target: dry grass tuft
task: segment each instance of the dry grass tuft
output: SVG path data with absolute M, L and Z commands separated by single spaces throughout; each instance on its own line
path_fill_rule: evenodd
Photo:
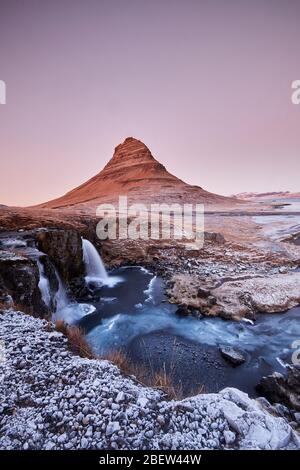
M 55 325 L 55 330 L 62 333 L 67 336 L 67 332 L 68 326 L 63 320 L 56 320 Z
M 67 337 L 68 341 L 68 347 L 73 353 L 82 357 L 91 359 L 95 358 L 94 354 L 93 354 L 92 350 L 87 342 L 84 337 L 83 330 L 76 326 L 68 326 L 65 322 L 61 320 L 57 320 L 55 324 L 55 329 L 63 334 Z
M 181 384 L 175 384 L 173 380 L 171 375 L 167 373 L 165 367 L 158 372 L 154 373 L 150 375 L 149 386 L 160 389 L 165 393 L 166 397 L 170 400 L 181 400 L 183 397 L 182 387 Z
M 161 390 L 165 394 L 167 399 L 172 400 L 179 400 L 183 397 L 181 384 L 173 384 L 171 375 L 167 373 L 165 367 L 160 372 L 155 372 L 145 367 L 133 364 L 125 353 L 119 350 L 108 353 L 100 358 L 110 361 L 118 367 L 123 374 L 128 375 L 133 375 L 141 385 Z
M 78 354 L 79 356 L 92 359 L 94 355 L 90 347 L 86 341 L 84 337 L 82 329 L 78 327 L 74 326 L 67 328 L 67 336 L 70 349 L 74 354 Z
M 101 358 L 109 361 L 116 365 L 124 374 L 131 375 L 133 372 L 133 367 L 128 358 L 126 354 L 119 350 L 116 350 L 109 353 L 102 357 Z

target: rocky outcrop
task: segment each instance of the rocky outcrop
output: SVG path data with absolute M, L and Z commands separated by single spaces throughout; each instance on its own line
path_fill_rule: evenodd
M 180 305 L 178 313 L 181 314 L 193 314 L 198 317 L 201 314 L 212 316 L 218 316 L 221 312 L 220 308 L 216 305 L 216 300 L 212 294 L 211 296 L 211 284 L 204 279 L 201 280 L 195 276 L 186 274 L 175 274 L 168 283 L 167 292 L 170 302 Z
M 83 359 L 72 355 L 67 347 L 67 340 L 45 321 L 12 311 L 0 312 L 0 340 L 5 340 L 5 360 L 0 362 L 0 372 L 4 379 L 0 381 L 0 449 L 68 449 L 157 450 L 240 449 L 300 449 L 299 436 L 283 418 L 274 417 L 261 407 L 259 403 L 238 390 L 229 388 L 215 394 L 202 394 L 179 401 L 166 401 L 164 394 L 160 391 L 142 386 L 132 378 L 122 376 L 117 367 L 107 361 Z
M 222 315 L 227 318 L 240 319 L 243 317 L 254 318 L 257 312 L 266 313 L 273 313 L 282 312 L 296 306 L 300 303 L 300 273 L 293 272 L 285 274 L 279 274 L 261 278 L 253 278 L 237 281 L 227 282 L 212 291 L 212 295 L 216 298 L 217 304 L 222 311 Z
M 49 312 L 41 297 L 41 294 L 38 285 L 40 277 L 39 276 L 39 271 L 35 261 L 27 257 L 15 254 L 14 252 L 4 251 L 0 251 L 0 296 L 2 302 L 9 301 L 16 305 L 20 308 L 24 308 L 26 312 L 34 313 L 38 312 L 40 316 L 48 316 Z
M 285 274 L 274 274 L 270 275 L 264 274 L 259 277 L 252 274 L 242 276 L 238 279 L 232 281 L 230 276 L 218 279 L 211 277 L 200 276 L 195 274 L 176 274 L 172 276 L 168 283 L 167 293 L 169 297 L 170 302 L 186 306 L 191 309 L 196 309 L 201 313 L 208 316 L 220 316 L 227 319 L 239 320 L 243 318 L 255 319 L 257 313 L 273 313 L 282 312 L 296 306 L 300 303 L 300 272 L 288 272 Z M 234 273 L 233 279 L 238 276 Z M 218 287 L 215 285 L 222 284 Z
M 55 311 L 56 305 L 55 295 L 58 290 L 60 277 L 71 298 L 81 293 L 85 285 L 84 279 L 85 269 L 84 265 L 81 234 L 77 231 L 70 229 L 53 229 L 41 228 L 41 229 L 2 233 L 0 237 L 0 247 L 4 247 L 0 254 L 0 294 L 3 299 L 10 295 L 13 302 L 28 312 L 38 312 L 42 317 Z
M 84 275 L 84 266 L 83 259 L 82 242 L 80 234 L 74 230 L 42 230 L 37 232 L 36 237 L 38 249 L 47 254 L 50 260 L 56 267 L 58 271 L 65 283 L 69 284 Z
M 288 366 L 286 377 L 276 371 L 271 375 L 262 378 L 256 389 L 269 400 L 274 403 L 282 403 L 291 408 L 300 411 L 300 366 Z

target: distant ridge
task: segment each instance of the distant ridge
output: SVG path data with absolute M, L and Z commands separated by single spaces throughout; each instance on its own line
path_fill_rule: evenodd
M 245 200 L 262 199 L 260 200 L 272 199 L 293 198 L 300 198 L 300 192 L 281 191 L 275 192 L 266 192 L 262 193 L 254 192 L 247 192 L 239 193 L 233 196 L 240 199 Z

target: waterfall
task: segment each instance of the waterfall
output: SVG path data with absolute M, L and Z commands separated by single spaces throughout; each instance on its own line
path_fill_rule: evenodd
M 55 295 L 55 301 L 56 307 L 52 317 L 52 321 L 62 320 L 66 323 L 70 325 L 75 324 L 83 317 L 93 313 L 96 309 L 93 305 L 85 303 L 79 303 L 75 300 L 72 300 L 68 297 L 66 289 L 62 280 L 59 274 L 55 268 L 55 271 L 59 286 L 57 291 Z
M 39 281 L 38 286 L 40 290 L 42 299 L 48 308 L 51 304 L 51 294 L 49 281 L 46 275 L 45 274 L 44 266 L 42 262 L 38 259 L 37 258 L 37 263 L 39 271 L 39 277 L 40 277 Z
M 55 311 L 58 312 L 58 311 L 63 309 L 64 308 L 69 304 L 69 300 L 66 291 L 65 287 L 61 278 L 59 274 L 55 268 L 55 272 L 58 283 L 58 289 L 55 295 L 55 302 L 56 306 Z
M 53 266 L 58 284 L 58 288 L 54 296 L 54 302 L 52 302 L 53 298 L 51 295 L 50 283 L 45 273 L 44 266 L 40 259 L 37 259 L 37 263 L 39 271 L 40 279 L 38 285 L 44 303 L 51 309 L 54 305 L 54 310 L 52 314 L 52 321 L 62 320 L 69 324 L 73 324 L 80 320 L 84 316 L 88 315 L 94 312 L 97 309 L 92 305 L 84 303 L 79 303 L 74 300 L 69 299 L 64 283 L 57 269 Z
M 40 278 L 39 281 L 38 286 L 40 290 L 42 299 L 46 305 L 46 306 L 50 308 L 52 299 L 50 285 L 49 281 L 45 273 L 44 266 L 40 259 L 37 259 L 37 264 L 39 271 Z M 65 287 L 61 279 L 59 274 L 55 268 L 55 273 L 58 283 L 58 289 L 54 296 L 55 310 L 56 312 L 66 307 L 69 302 Z
M 85 239 L 82 239 L 83 252 L 83 256 L 86 272 L 86 282 L 92 282 L 104 284 L 109 284 L 109 277 L 106 271 L 105 267 L 99 254 L 96 249 L 91 242 Z

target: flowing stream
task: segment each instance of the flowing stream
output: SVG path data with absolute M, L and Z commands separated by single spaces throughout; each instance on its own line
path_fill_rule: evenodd
M 104 286 L 99 289 L 99 301 L 93 303 L 95 309 L 93 313 L 82 317 L 79 323 L 86 333 L 86 337 L 95 352 L 100 355 L 113 350 L 124 350 L 135 362 L 158 370 L 165 367 L 174 373 L 174 379 L 184 384 L 186 393 L 196 388 L 196 384 L 204 384 L 206 391 L 216 391 L 226 386 L 235 386 L 255 396 L 255 386 L 263 375 L 270 374 L 275 371 L 285 372 L 286 363 L 291 362 L 291 357 L 294 351 L 292 343 L 300 338 L 299 320 L 300 316 L 300 308 L 295 308 L 286 313 L 259 315 L 257 321 L 252 325 L 248 322 L 235 322 L 216 318 L 212 319 L 206 318 L 201 320 L 191 317 L 182 317 L 175 314 L 177 307 L 168 303 L 165 297 L 163 280 L 138 267 L 129 267 L 116 270 L 113 274 L 122 278 L 123 282 L 113 287 Z M 219 345 L 231 345 L 243 350 L 246 356 L 246 362 L 241 366 L 234 368 L 223 359 L 219 352 Z

